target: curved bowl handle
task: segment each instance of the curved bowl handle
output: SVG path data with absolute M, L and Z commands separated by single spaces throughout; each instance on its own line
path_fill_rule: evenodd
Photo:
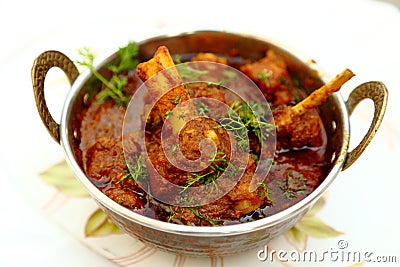
M 353 90 L 350 95 L 346 103 L 350 116 L 351 115 L 356 106 L 363 100 L 368 98 L 372 100 L 374 104 L 374 116 L 368 131 L 359 144 L 352 151 L 348 153 L 342 169 L 344 170 L 351 166 L 355 162 L 365 149 L 373 138 L 381 123 L 386 109 L 387 104 L 388 92 L 384 84 L 381 82 L 372 81 L 360 85 Z
M 56 51 L 46 51 L 37 57 L 33 64 L 31 75 L 34 94 L 35 99 L 37 108 L 40 116 L 45 126 L 54 140 L 60 143 L 59 124 L 55 122 L 53 118 L 50 113 L 45 100 L 44 91 L 44 85 L 45 77 L 48 71 L 53 67 L 57 67 L 64 71 L 71 85 L 79 74 L 78 70 L 72 61 L 66 56 L 60 52 Z

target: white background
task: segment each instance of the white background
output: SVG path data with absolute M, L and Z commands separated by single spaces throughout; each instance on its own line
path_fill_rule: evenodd
M 0 172 L 1 181 L 0 200 L 0 266 L 115 266 L 84 246 L 40 211 L 34 187 L 30 187 L 30 179 L 37 179 L 37 173 L 63 158 L 62 148 L 53 141 L 41 123 L 35 107 L 30 77 L 30 71 L 34 59 L 45 50 L 59 50 L 76 60 L 76 49 L 86 46 L 93 48 L 101 56 L 105 56 L 131 40 L 139 40 L 156 35 L 203 29 L 225 30 L 256 34 L 288 45 L 315 59 L 330 75 L 334 75 L 347 66 L 357 74 L 343 91 L 345 99 L 353 87 L 365 81 L 380 80 L 386 84 L 390 93 L 387 113 L 381 129 L 360 159 L 348 170 L 342 173 L 329 190 L 331 205 L 323 212 L 324 220 L 334 222 L 349 234 L 353 246 L 360 246 L 364 242 L 369 242 L 369 248 L 381 253 L 392 254 L 399 253 L 398 209 L 397 205 L 400 185 L 398 167 L 400 156 L 400 112 L 398 103 L 400 96 L 400 10 L 393 5 L 371 0 L 297 1 L 137 1 L 60 1 L 38 0 L 34 1 L 0 1 L 0 29 L 1 33 L 0 66 L 1 91 Z M 368 125 L 372 106 L 367 104 L 359 107 L 352 118 L 352 147 L 360 140 Z M 68 85 L 65 80 L 65 86 L 46 91 L 51 111 L 55 118 L 59 117 Z

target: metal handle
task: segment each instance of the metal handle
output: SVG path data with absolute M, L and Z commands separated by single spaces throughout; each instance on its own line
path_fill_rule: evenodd
M 53 139 L 59 143 L 60 143 L 60 138 L 59 129 L 60 125 L 54 120 L 50 113 L 45 100 L 44 91 L 44 85 L 45 77 L 48 71 L 53 67 L 57 67 L 64 71 L 71 85 L 79 74 L 78 70 L 72 61 L 66 56 L 60 52 L 56 51 L 46 51 L 37 57 L 33 64 L 31 75 L 33 88 L 35 99 L 36 105 L 40 116 L 43 122 Z
M 381 123 L 386 109 L 387 104 L 388 92 L 384 84 L 381 82 L 372 81 L 360 85 L 353 90 L 350 95 L 346 103 L 350 116 L 351 115 L 356 106 L 363 100 L 368 98 L 372 100 L 374 104 L 374 116 L 368 131 L 361 141 L 359 145 L 352 150 L 352 151 L 348 153 L 342 169 L 344 170 L 351 166 L 355 162 L 365 149 L 373 138 Z

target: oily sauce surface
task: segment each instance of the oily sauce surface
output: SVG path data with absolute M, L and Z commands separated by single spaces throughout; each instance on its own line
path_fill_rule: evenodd
M 162 185 L 153 183 L 152 174 L 146 171 L 146 161 L 141 159 L 139 154 L 140 148 L 135 142 L 135 136 L 139 133 L 132 133 L 129 153 L 138 157 L 136 172 L 131 175 L 125 160 L 122 142 L 122 130 L 126 106 L 117 104 L 111 100 L 100 103 L 94 98 L 82 117 L 80 132 L 81 136 L 79 149 L 82 154 L 82 162 L 84 171 L 91 180 L 104 194 L 125 207 L 146 216 L 173 223 L 193 225 L 227 225 L 256 220 L 276 213 L 298 202 L 312 192 L 322 181 L 330 169 L 330 155 L 326 153 L 327 136 L 322 119 L 316 109 L 306 112 L 287 129 L 277 129 L 277 141 L 273 164 L 269 173 L 257 190 L 250 193 L 246 186 L 256 167 L 258 144 L 255 136 L 249 132 L 251 152 L 242 152 L 241 156 L 248 158 L 248 163 L 240 183 L 233 191 L 214 202 L 203 206 L 187 208 L 170 206 L 151 198 L 137 183 L 138 179 L 149 177 L 148 185 L 155 193 L 168 194 Z M 258 61 L 244 63 L 237 54 L 232 60 L 225 56 L 227 63 L 242 71 L 257 84 L 270 104 L 273 111 L 278 113 L 284 107 L 291 106 L 295 104 L 321 85 L 321 81 L 309 73 L 293 73 L 279 56 L 266 51 L 266 56 Z M 196 177 L 204 176 L 192 184 L 210 183 L 218 178 L 207 174 L 213 171 L 209 169 L 199 173 L 192 173 L 180 170 L 169 162 L 161 146 L 161 132 L 163 124 L 163 115 L 153 110 L 146 122 L 146 149 L 150 160 L 161 176 L 178 185 L 185 186 Z M 211 132 L 216 135 L 218 154 L 215 159 L 215 168 L 227 169 L 232 144 L 228 142 L 227 132 L 218 127 L 218 122 L 204 118 L 189 122 L 185 127 L 187 134 L 179 136 L 179 145 L 182 152 L 189 159 L 199 158 L 199 140 Z M 203 97 L 216 99 L 230 105 L 234 102 L 221 87 L 204 84 L 193 84 L 186 87 L 192 98 Z M 131 95 L 139 83 L 134 71 L 126 73 Z M 196 60 L 202 60 L 202 55 L 195 55 Z M 145 98 L 144 103 L 151 102 Z

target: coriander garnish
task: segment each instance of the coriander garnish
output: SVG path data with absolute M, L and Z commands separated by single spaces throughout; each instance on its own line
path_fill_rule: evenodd
M 94 56 L 91 52 L 89 48 L 86 47 L 79 50 L 78 52 L 83 57 L 82 61 L 77 61 L 77 64 L 87 67 L 92 73 L 96 78 L 104 84 L 106 88 L 104 89 L 97 95 L 98 101 L 100 104 L 109 98 L 113 99 L 117 104 L 122 105 L 126 105 L 129 101 L 129 97 L 126 96 L 126 92 L 125 87 L 127 83 L 127 77 L 120 77 L 120 73 L 124 71 L 134 70 L 139 62 L 135 57 L 138 55 L 138 47 L 136 43 L 130 42 L 127 46 L 123 47 L 118 50 L 118 63 L 108 65 L 107 68 L 112 72 L 112 76 L 109 80 L 99 73 L 95 68 L 93 63 L 94 61 Z

